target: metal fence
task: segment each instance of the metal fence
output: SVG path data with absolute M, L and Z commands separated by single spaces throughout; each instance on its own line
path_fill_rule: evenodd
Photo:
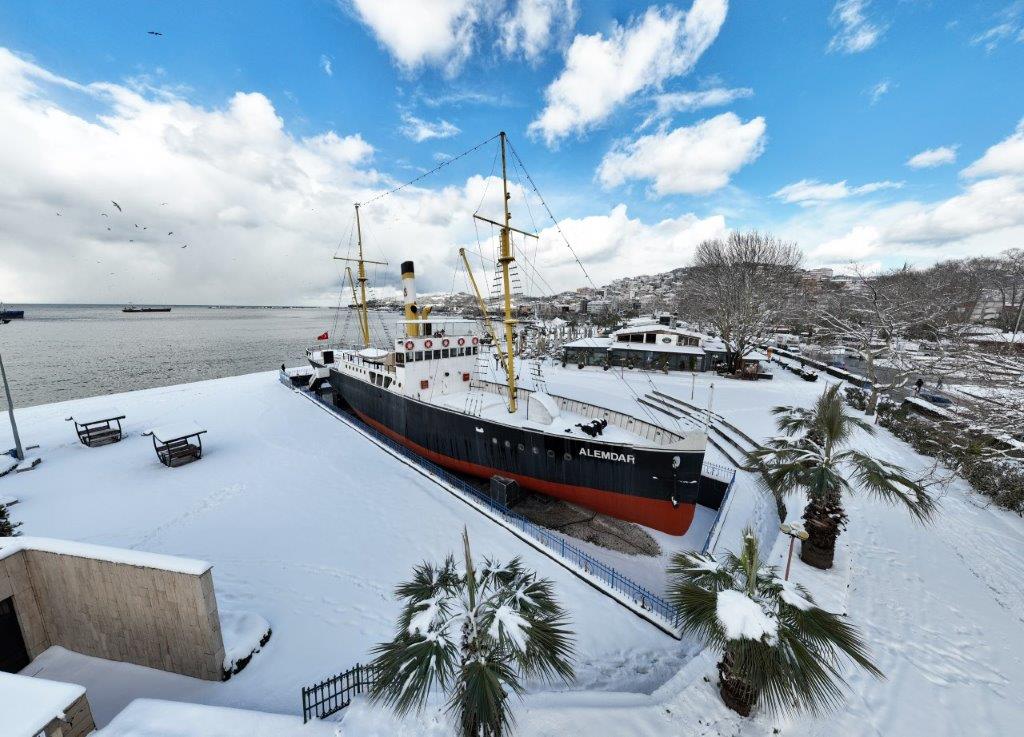
M 323 719 L 350 705 L 352 693 L 359 694 L 369 690 L 378 678 L 379 670 L 372 665 L 357 665 L 349 670 L 326 679 L 317 684 L 301 688 L 303 717 L 304 724 L 314 717 Z

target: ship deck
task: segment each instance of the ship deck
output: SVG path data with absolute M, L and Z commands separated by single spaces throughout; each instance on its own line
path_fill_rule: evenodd
M 505 396 L 477 389 L 435 396 L 425 400 L 432 404 L 472 415 L 485 420 L 516 427 L 607 443 L 643 447 L 657 447 L 638 434 L 612 424 L 605 427 L 601 435 L 591 438 L 577 426 L 591 422 L 591 418 L 564 410 L 549 424 L 530 419 L 528 402 L 521 400 L 515 413 L 509 413 Z

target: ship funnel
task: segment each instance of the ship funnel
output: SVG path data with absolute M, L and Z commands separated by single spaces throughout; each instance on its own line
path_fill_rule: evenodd
M 401 264 L 401 272 L 404 302 L 404 316 L 407 321 L 421 318 L 416 301 L 415 276 L 413 261 L 406 261 Z M 406 337 L 415 337 L 420 335 L 420 324 L 406 324 Z

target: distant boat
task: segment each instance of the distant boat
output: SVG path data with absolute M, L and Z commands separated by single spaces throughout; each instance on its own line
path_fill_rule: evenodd
M 14 319 L 24 319 L 24 310 L 0 309 L 0 320 L 5 324 Z
M 145 306 L 139 307 L 132 305 L 127 305 L 122 310 L 123 313 L 138 313 L 171 312 L 172 308 L 170 307 L 165 307 Z

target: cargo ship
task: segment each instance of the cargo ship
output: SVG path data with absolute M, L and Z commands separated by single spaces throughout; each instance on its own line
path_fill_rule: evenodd
M 430 308 L 417 306 L 413 261 L 401 264 L 405 319 L 398 321 L 402 333 L 384 348 L 371 345 L 365 294 L 365 262 L 362 248 L 362 233 L 357 206 L 358 259 L 359 295 L 350 269 L 346 269 L 359 316 L 362 347 L 308 350 L 308 360 L 329 383 L 336 403 L 394 441 L 444 468 L 484 479 L 498 476 L 514 480 L 522 487 L 676 536 L 686 532 L 693 518 L 707 438 L 703 431 L 677 432 L 628 413 L 545 391 L 543 381 L 535 381 L 530 388 L 518 386 L 515 325 L 508 269 L 515 259 L 510 234 L 534 235 L 511 227 L 504 132 L 500 136 L 505 218 L 500 222 L 473 215 L 500 228 L 500 263 L 504 296 L 503 336 L 491 322 L 464 251 L 460 252 L 483 315 L 484 331 L 477 330 L 478 320 L 431 318 Z
M 162 313 L 171 312 L 172 308 L 170 307 L 140 306 L 128 305 L 122 308 L 122 313 Z

